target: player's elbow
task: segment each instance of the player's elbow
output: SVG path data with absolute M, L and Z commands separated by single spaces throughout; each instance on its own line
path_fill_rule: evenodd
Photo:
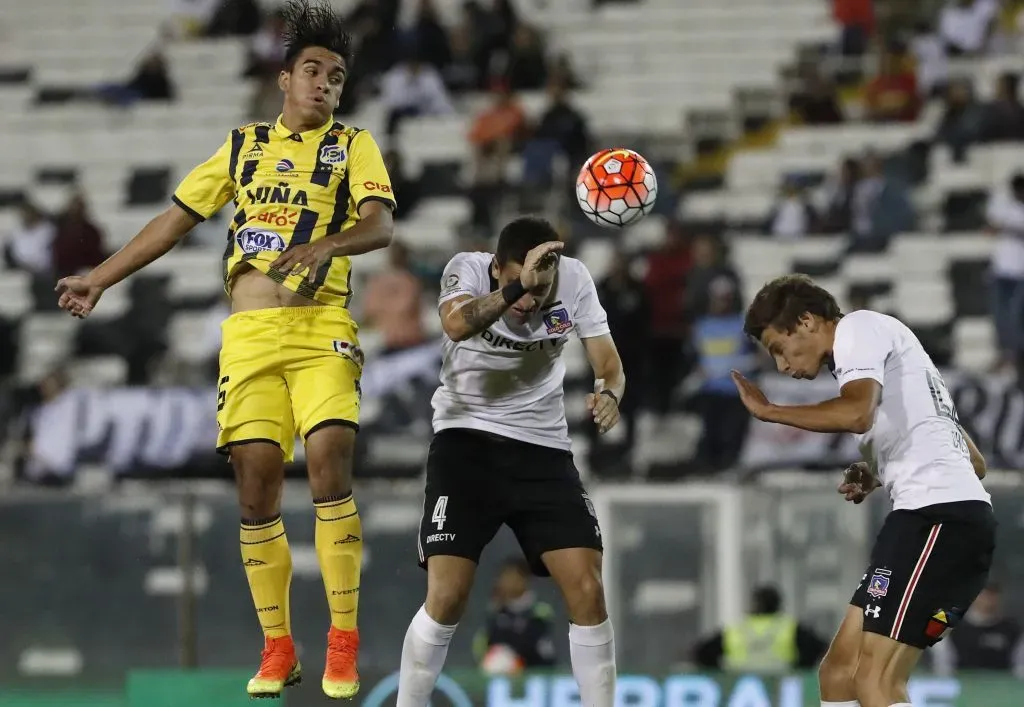
M 451 340 L 455 342 L 459 342 L 467 340 L 472 336 L 473 332 L 465 325 L 457 320 L 450 317 L 444 317 L 442 320 L 442 328 L 446 336 Z
M 874 419 L 873 411 L 866 412 L 858 411 L 852 416 L 847 425 L 847 430 L 852 433 L 857 434 L 865 434 L 872 428 Z

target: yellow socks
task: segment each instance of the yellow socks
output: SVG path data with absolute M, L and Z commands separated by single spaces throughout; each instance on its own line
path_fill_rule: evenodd
M 332 626 L 338 629 L 348 631 L 356 628 L 362 554 L 362 532 L 360 519 L 351 493 L 344 497 L 331 497 L 314 500 L 316 516 L 315 544 L 330 609 Z
M 292 572 L 292 561 L 282 519 L 280 514 L 272 518 L 256 520 L 241 520 L 240 543 L 243 563 L 258 616 L 266 638 L 280 638 L 290 635 L 289 591 Z

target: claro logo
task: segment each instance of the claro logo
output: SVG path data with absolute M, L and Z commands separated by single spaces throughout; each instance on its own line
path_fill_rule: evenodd
M 391 193 L 392 189 L 390 185 L 380 183 L 372 181 L 365 181 L 363 184 L 364 189 L 368 191 L 379 191 L 383 193 Z

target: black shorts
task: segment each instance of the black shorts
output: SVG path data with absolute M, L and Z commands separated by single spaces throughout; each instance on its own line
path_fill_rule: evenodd
M 924 649 L 938 642 L 962 617 L 986 584 L 993 557 L 996 523 L 991 507 L 980 500 L 935 505 L 913 510 L 895 510 L 888 515 L 874 545 L 869 566 L 850 603 L 864 610 L 864 631 L 885 635 L 901 643 Z
M 544 553 L 557 549 L 582 548 L 603 549 L 601 534 L 593 506 L 582 485 L 571 452 L 528 443 L 484 432 L 466 429 L 448 429 L 436 433 L 430 445 L 427 463 L 425 499 L 418 540 L 420 567 L 426 567 L 427 558 L 440 555 L 463 557 L 478 562 L 483 550 L 503 524 L 507 524 L 515 535 L 534 573 L 543 577 L 549 574 L 541 559 Z

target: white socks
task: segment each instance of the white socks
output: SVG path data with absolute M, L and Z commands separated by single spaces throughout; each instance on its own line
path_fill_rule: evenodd
M 445 626 L 434 621 L 426 612 L 425 607 L 421 607 L 412 620 L 405 637 L 403 645 L 396 707 L 428 707 L 435 684 L 443 668 L 450 642 L 458 625 Z
M 853 700 L 854 701 L 834 702 L 829 702 L 825 701 L 821 702 L 821 707 L 860 707 L 859 701 Z
M 581 626 L 570 623 L 569 636 L 571 661 L 573 673 L 579 688 L 582 707 L 614 707 L 616 671 L 613 630 L 610 620 L 606 619 L 603 623 L 595 626 Z

